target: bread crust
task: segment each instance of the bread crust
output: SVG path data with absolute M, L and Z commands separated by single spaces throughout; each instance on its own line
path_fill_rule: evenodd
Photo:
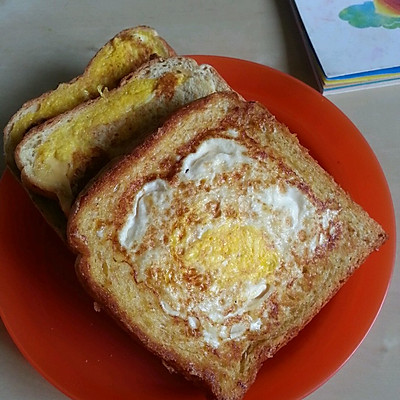
M 68 227 L 69 246 L 78 254 L 76 270 L 83 284 L 97 302 L 150 350 L 161 358 L 166 365 L 191 380 L 202 383 L 218 400 L 237 400 L 242 398 L 255 379 L 263 363 L 296 336 L 335 294 L 372 251 L 377 250 L 388 238 L 382 228 L 334 182 L 333 178 L 317 164 L 289 130 L 279 122 L 259 103 L 242 101 L 236 93 L 216 93 L 187 105 L 177 112 L 156 132 L 139 147 L 103 172 L 96 180 L 81 193 L 71 212 Z M 268 317 L 263 318 L 260 331 L 250 331 L 241 339 L 223 340 L 216 346 L 206 341 L 200 330 L 191 328 L 180 314 L 163 310 L 162 303 L 165 290 L 160 280 L 157 288 L 141 280 L 138 261 L 129 261 L 117 235 L 125 224 L 127 213 L 138 193 L 146 184 L 162 179 L 180 188 L 176 175 L 184 160 L 210 138 L 226 137 L 233 130 L 237 131 L 231 139 L 245 145 L 251 158 L 272 167 L 265 171 L 265 182 L 276 181 L 283 185 L 290 183 L 290 187 L 313 204 L 315 215 L 326 215 L 330 222 L 323 218 L 325 238 L 304 256 L 297 255 L 294 262 L 287 261 L 274 272 L 270 282 L 270 292 L 259 306 Z M 131 290 L 132 304 L 124 300 L 125 292 L 119 291 L 117 280 L 131 281 L 127 287 Z M 173 207 L 179 210 L 179 197 L 174 197 Z M 191 281 L 187 281 L 187 291 L 196 290 Z M 99 266 L 99 253 L 107 265 Z M 232 323 L 241 322 L 243 317 L 237 317 Z M 165 326 L 161 332 L 157 326 Z

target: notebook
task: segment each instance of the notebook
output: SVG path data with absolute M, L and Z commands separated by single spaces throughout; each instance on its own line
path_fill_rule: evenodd
M 351 90 L 390 84 L 400 83 L 400 0 L 292 0 L 292 5 L 315 72 L 318 84 L 322 93 L 328 93 Z

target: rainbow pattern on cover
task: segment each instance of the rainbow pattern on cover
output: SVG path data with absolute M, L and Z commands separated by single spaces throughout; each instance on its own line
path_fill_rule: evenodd
M 390 17 L 400 17 L 400 0 L 374 0 L 375 9 L 377 13 Z
M 365 87 L 381 86 L 400 82 L 400 0 L 373 0 L 363 2 L 359 0 L 316 0 L 312 2 L 308 0 L 292 0 L 292 5 L 316 75 L 320 90 L 324 93 L 357 89 Z
M 368 1 L 361 4 L 355 4 L 345 8 L 339 13 L 339 17 L 343 20 L 348 22 L 352 26 L 358 28 L 368 28 L 373 27 L 377 28 L 382 27 L 388 29 L 393 29 L 400 28 L 400 0 L 375 0 L 373 1 Z

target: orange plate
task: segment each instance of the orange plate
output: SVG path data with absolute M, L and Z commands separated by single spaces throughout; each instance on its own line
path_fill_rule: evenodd
M 104 314 L 95 312 L 91 301 L 81 288 L 74 275 L 74 258 L 33 207 L 25 193 L 8 171 L 0 182 L 0 306 L 1 316 L 11 336 L 22 353 L 41 374 L 72 399 L 174 399 L 205 399 L 203 393 L 179 376 L 169 374 L 159 361 L 133 341 Z M 393 207 L 387 183 L 373 152 L 357 129 L 335 106 L 311 88 L 289 76 L 267 67 L 242 60 L 212 56 L 194 56 L 198 61 L 213 64 L 232 86 L 248 99 L 261 101 L 296 134 L 311 153 L 362 206 L 384 227 L 391 237 L 379 252 L 374 253 L 315 319 L 289 344 L 263 366 L 256 381 L 246 396 L 246 400 L 263 398 L 284 400 L 303 397 L 318 387 L 337 371 L 359 345 L 371 326 L 384 300 L 394 263 L 395 245 L 395 227 Z

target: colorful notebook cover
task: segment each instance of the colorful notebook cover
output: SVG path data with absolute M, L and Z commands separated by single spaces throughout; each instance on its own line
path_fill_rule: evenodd
M 400 81 L 400 0 L 375 0 L 371 1 L 355 0 L 291 0 L 319 82 L 321 91 L 326 92 L 355 89 L 363 87 L 389 84 Z

